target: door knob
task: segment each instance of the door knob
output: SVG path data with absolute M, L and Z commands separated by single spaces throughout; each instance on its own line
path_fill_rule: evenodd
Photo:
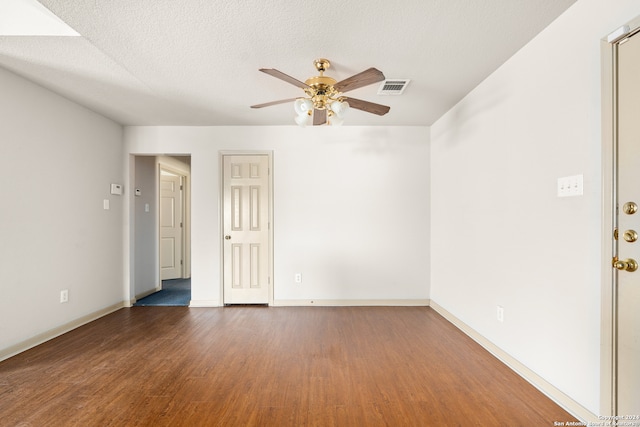
M 636 231 L 632 230 L 626 230 L 623 235 L 623 237 L 626 242 L 631 242 L 629 243 L 636 242 L 638 239 L 638 234 Z
M 638 268 L 638 264 L 635 260 L 631 259 L 621 260 L 614 259 L 613 263 L 613 267 L 617 269 L 622 271 L 622 270 L 630 272 L 635 272 Z
M 229 235 L 225 235 L 225 237 L 223 237 L 227 240 L 230 240 L 231 238 L 231 236 Z
M 623 205 L 623 210 L 625 214 L 631 215 L 637 212 L 638 210 L 638 206 L 636 203 L 632 202 L 628 202 Z

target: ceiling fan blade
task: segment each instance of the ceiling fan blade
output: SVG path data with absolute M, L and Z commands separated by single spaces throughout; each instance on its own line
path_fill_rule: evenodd
M 298 98 L 294 98 L 290 99 L 287 99 L 275 101 L 270 102 L 261 104 L 253 105 L 249 108 L 261 108 L 279 104 L 291 102 L 293 102 Z
M 383 105 L 370 102 L 358 99 L 352 98 L 347 97 L 346 100 L 351 108 L 353 108 L 381 116 L 384 115 L 390 111 L 390 107 Z
M 375 68 L 370 68 L 362 72 L 352 76 L 335 84 L 334 87 L 337 91 L 341 92 L 345 92 L 369 85 L 378 82 L 385 80 L 385 77 L 383 73 Z
M 303 89 L 309 88 L 308 85 L 278 70 L 274 69 L 261 68 L 259 71 L 263 72 L 293 85 Z
M 326 123 L 327 119 L 327 111 L 326 109 L 318 110 L 320 109 L 315 109 L 313 115 L 313 125 L 321 125 Z

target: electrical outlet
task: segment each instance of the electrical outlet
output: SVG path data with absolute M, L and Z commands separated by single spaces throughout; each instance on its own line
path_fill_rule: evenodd
M 60 303 L 67 303 L 68 301 L 68 293 L 69 291 L 65 289 L 60 291 Z
M 496 317 L 499 322 L 503 322 L 504 320 L 504 309 L 503 307 L 498 305 L 497 308 L 496 313 Z
M 297 273 L 294 275 L 294 279 L 295 283 L 302 283 L 302 277 L 301 273 Z

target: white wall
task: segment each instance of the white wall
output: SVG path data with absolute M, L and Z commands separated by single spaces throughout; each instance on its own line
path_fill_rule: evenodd
M 123 183 L 122 144 L 122 128 L 113 122 L 5 70 L 0 68 L 0 154 L 3 191 L 0 227 L 0 295 L 0 352 L 73 321 L 122 302 L 123 297 L 122 276 L 123 272 L 122 243 L 122 197 L 110 195 L 110 183 Z M 58 303 L 61 289 L 69 289 L 69 303 Z M 112 209 L 103 211 L 103 199 L 110 199 Z
M 580 0 L 479 86 L 432 127 L 432 181 L 431 186 L 432 224 L 431 299 L 595 414 L 599 413 L 600 339 L 600 272 L 601 173 L 600 39 L 640 13 L 640 4 L 635 0 Z M 584 173 L 584 197 L 556 198 L 556 178 Z M 496 305 L 504 306 L 504 324 L 496 320 Z
M 320 300 L 426 300 L 429 296 L 429 132 L 427 127 L 383 127 L 301 128 L 285 127 L 125 127 L 125 149 L 131 154 L 191 153 L 192 201 L 192 297 L 194 305 L 220 305 L 221 292 L 219 194 L 220 183 L 219 154 L 220 150 L 258 150 L 273 151 L 274 175 L 274 295 L 276 303 L 307 303 Z M 303 273 L 303 284 L 294 284 L 294 273 Z
M 141 190 L 141 196 L 136 196 L 132 193 L 128 195 L 134 204 L 134 225 L 133 229 L 135 234 L 134 246 L 135 256 L 138 268 L 134 269 L 136 287 L 133 295 L 145 295 L 159 289 L 160 281 L 159 277 L 158 252 L 157 248 L 158 242 L 158 189 L 156 185 L 158 173 L 156 156 L 137 156 L 135 160 L 135 179 L 133 188 Z M 146 205 L 150 206 L 148 212 L 144 209 Z

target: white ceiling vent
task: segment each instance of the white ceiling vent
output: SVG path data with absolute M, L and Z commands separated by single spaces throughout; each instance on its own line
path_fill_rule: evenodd
M 410 80 L 408 79 L 386 79 L 380 86 L 377 93 L 379 95 L 398 95 L 402 94 L 408 84 Z

